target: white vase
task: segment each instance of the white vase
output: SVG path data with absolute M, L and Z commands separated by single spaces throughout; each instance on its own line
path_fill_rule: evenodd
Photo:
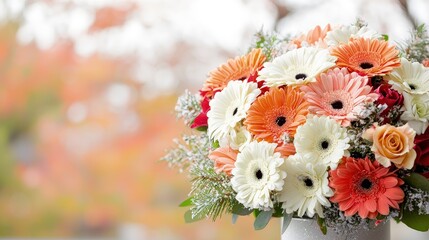
M 290 224 L 286 230 L 281 237 L 282 240 L 390 240 L 390 222 L 382 223 L 374 229 L 367 230 L 362 228 L 355 233 L 351 234 L 340 235 L 336 234 L 333 230 L 328 228 L 327 234 L 323 235 L 316 220 L 311 219 L 307 219 L 293 218 Z

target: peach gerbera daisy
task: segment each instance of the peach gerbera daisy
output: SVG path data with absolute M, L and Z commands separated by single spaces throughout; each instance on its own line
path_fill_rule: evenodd
M 205 97 L 212 97 L 215 93 L 224 89 L 227 85 L 229 81 L 234 80 L 242 80 L 246 79 L 250 76 L 255 74 L 263 65 L 266 59 L 266 58 L 261 49 L 257 48 L 252 50 L 251 52 L 246 55 L 237 57 L 234 59 L 229 59 L 227 62 L 211 72 L 210 73 L 208 78 L 205 82 L 201 91 L 203 92 Z
M 355 71 L 361 74 L 371 77 L 377 75 L 385 75 L 395 68 L 400 66 L 399 51 L 393 46 L 389 46 L 388 42 L 383 40 L 363 38 L 359 38 L 350 40 L 348 44 L 342 44 L 332 49 L 331 54 L 338 58 L 336 64 L 340 67 L 346 67 L 351 71 Z
M 264 140 L 270 142 L 283 142 L 282 138 L 287 134 L 287 136 L 293 137 L 297 127 L 305 122 L 308 111 L 308 103 L 304 100 L 303 93 L 298 90 L 291 87 L 285 88 L 273 88 L 268 92 L 256 99 L 249 109 L 248 114 L 244 122 L 250 132 L 259 140 Z
M 226 172 L 225 173 L 229 176 L 233 175 L 232 174 L 231 172 L 233 168 L 234 170 L 234 165 L 237 158 L 238 151 L 234 150 L 229 147 L 222 147 L 216 149 L 209 154 L 208 158 L 215 162 L 215 166 L 214 166 L 216 173 Z
M 330 182 L 329 186 L 334 189 L 334 196 L 329 200 L 339 204 L 340 210 L 345 212 L 345 216 L 351 216 L 358 213 L 361 218 L 366 218 L 375 219 L 378 214 L 388 215 L 391 207 L 395 209 L 399 209 L 399 204 L 404 200 L 404 193 L 400 186 L 404 182 L 387 168 L 383 167 L 377 161 L 373 162 L 369 159 L 356 159 L 349 157 L 344 157 L 342 163 L 338 165 L 337 169 L 330 171 Z
M 327 47 L 326 43 L 324 41 L 325 37 L 326 37 L 328 32 L 331 31 L 331 27 L 328 23 L 323 30 L 320 26 L 317 26 L 306 34 L 304 34 L 296 38 L 291 40 L 291 43 L 296 45 L 299 48 L 303 46 L 304 45 L 318 45 L 323 47 Z
M 379 96 L 375 93 L 371 93 L 371 87 L 367 85 L 369 79 L 365 76 L 359 76 L 356 72 L 348 73 L 347 68 L 335 68 L 334 70 L 330 70 L 326 73 L 323 73 L 318 77 L 316 82 L 301 87 L 301 89 L 305 94 L 305 98 L 310 105 L 309 110 L 311 113 L 328 116 L 335 120 L 343 126 L 349 126 L 351 121 L 355 119 L 358 113 L 362 110 L 365 103 L 375 101 Z

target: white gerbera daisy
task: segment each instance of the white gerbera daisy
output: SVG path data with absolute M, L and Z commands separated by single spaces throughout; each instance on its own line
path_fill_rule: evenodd
M 394 89 L 402 93 L 405 92 L 412 94 L 425 94 L 429 93 L 429 68 L 425 68 L 421 63 L 415 62 L 411 62 L 404 58 L 401 58 L 401 66 L 393 70 L 388 76 L 390 80 L 388 84 L 392 84 Z
M 272 191 L 281 191 L 284 183 L 284 179 L 286 176 L 286 172 L 281 169 L 284 160 L 279 153 L 274 151 L 277 146 L 277 144 L 262 141 L 260 142 L 254 141 L 244 147 L 242 151 L 237 155 L 237 159 L 235 163 L 235 167 L 232 171 L 233 176 L 231 180 L 232 186 L 237 193 L 236 199 L 247 208 L 259 209 L 266 210 L 273 207 L 273 204 L 270 193 Z
M 348 144 L 350 140 L 347 134 L 347 130 L 334 120 L 324 116 L 320 117 L 315 116 L 308 118 L 305 124 L 298 127 L 295 136 L 294 143 L 297 153 L 316 160 L 330 166 L 334 170 L 343 156 L 348 156 L 349 152 L 346 150 L 351 146 Z
M 379 38 L 382 36 L 376 32 L 376 31 L 365 26 L 364 26 L 360 28 L 356 26 L 351 25 L 349 26 L 342 26 L 339 28 L 328 32 L 326 37 L 325 40 L 329 47 L 330 46 L 336 46 L 342 43 L 348 43 L 351 38 L 365 38 L 372 39 Z
M 252 103 L 261 92 L 256 83 L 252 83 L 236 80 L 238 81 L 230 81 L 227 86 L 220 92 L 216 94 L 210 102 L 210 110 L 207 114 L 208 120 L 208 134 L 210 138 L 219 141 L 228 136 L 229 133 L 234 130 L 238 122 L 239 122 L 246 117 L 246 113 Z
M 425 94 L 421 95 L 414 95 L 403 93 L 404 98 L 404 102 L 405 112 L 401 116 L 401 120 L 405 120 L 411 128 L 415 130 L 416 134 L 420 134 L 424 133 L 429 125 L 429 95 Z
M 270 87 L 275 87 L 285 85 L 300 85 L 316 81 L 316 76 L 335 65 L 336 57 L 330 56 L 328 49 L 321 49 L 313 47 L 303 47 L 298 49 L 292 50 L 276 58 L 271 62 L 266 62 L 263 69 L 259 73 L 258 80 L 264 80 L 266 85 Z
M 297 211 L 298 217 L 302 217 L 306 213 L 308 217 L 313 217 L 316 212 L 320 217 L 324 217 L 322 206 L 330 207 L 330 203 L 327 197 L 333 196 L 333 192 L 328 185 L 329 184 L 327 167 L 326 164 L 314 162 L 312 158 L 303 156 L 295 153 L 295 155 L 291 156 L 285 161 L 284 168 L 286 169 L 287 173 L 283 189 L 279 195 L 278 201 L 283 202 L 282 206 L 288 214 Z

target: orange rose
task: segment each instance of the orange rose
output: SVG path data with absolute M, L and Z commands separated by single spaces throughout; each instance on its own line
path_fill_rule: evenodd
M 380 126 L 376 125 L 372 128 L 365 131 L 362 137 L 373 142 L 371 149 L 374 152 L 376 160 L 385 167 L 389 167 L 392 161 L 398 168 L 410 169 L 414 166 L 414 162 L 416 158 L 416 153 L 414 149 L 414 139 L 416 132 L 406 124 L 400 127 L 395 127 L 388 124 Z

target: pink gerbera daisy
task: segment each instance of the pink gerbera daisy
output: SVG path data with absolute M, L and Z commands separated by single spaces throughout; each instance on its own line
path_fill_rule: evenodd
M 301 90 L 305 93 L 304 97 L 310 105 L 309 107 L 309 111 L 314 114 L 328 116 L 334 119 L 343 126 L 349 126 L 351 121 L 355 119 L 358 113 L 362 110 L 364 103 L 375 101 L 379 96 L 375 93 L 371 93 L 371 87 L 367 85 L 369 79 L 365 76 L 361 76 L 354 72 L 353 73 L 349 73 L 346 68 L 336 68 L 325 73 L 322 73 L 317 79 L 317 81 L 301 87 Z
M 395 209 L 399 209 L 399 204 L 404 200 L 404 193 L 400 186 L 404 182 L 393 173 L 389 171 L 389 168 L 385 168 L 376 161 L 373 162 L 369 159 L 356 159 L 349 157 L 344 157 L 342 163 L 334 170 L 330 171 L 330 182 L 329 186 L 334 190 L 334 196 L 330 198 L 331 201 L 339 204 L 340 210 L 345 212 L 345 216 L 351 216 L 358 213 L 361 218 L 366 218 L 375 219 L 378 214 L 388 215 L 391 207 Z

